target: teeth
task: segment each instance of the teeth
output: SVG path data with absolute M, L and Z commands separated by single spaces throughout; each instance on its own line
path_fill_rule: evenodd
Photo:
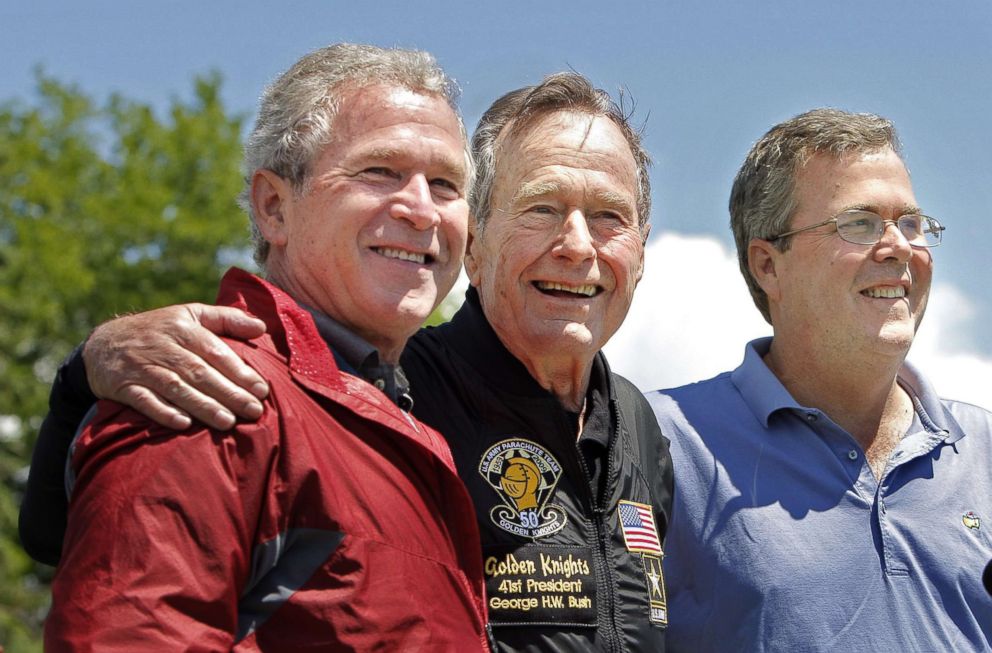
M 861 291 L 863 295 L 873 298 L 898 298 L 905 297 L 905 288 L 901 286 L 895 287 L 885 287 L 871 288 Z
M 543 290 L 562 291 L 591 297 L 595 295 L 597 291 L 596 285 L 587 284 L 578 286 L 574 286 L 556 282 L 540 281 L 535 284 L 539 289 Z
M 392 248 L 376 248 L 376 251 L 380 254 L 388 258 L 392 258 L 424 264 L 426 261 L 426 256 L 423 254 L 415 253 L 403 250 Z

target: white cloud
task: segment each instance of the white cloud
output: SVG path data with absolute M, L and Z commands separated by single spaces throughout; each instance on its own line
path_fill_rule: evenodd
M 735 253 L 714 238 L 665 233 L 648 244 L 645 272 L 624 325 L 605 348 L 613 369 L 646 390 L 675 386 L 710 377 L 736 367 L 743 357 L 744 345 L 755 337 L 770 335 L 771 331 L 754 306 L 738 269 Z M 929 308 L 909 358 L 924 371 L 941 395 L 992 408 L 992 360 L 969 352 L 970 333 L 978 332 L 972 322 L 975 311 L 963 292 L 951 285 L 938 283 L 932 288 Z

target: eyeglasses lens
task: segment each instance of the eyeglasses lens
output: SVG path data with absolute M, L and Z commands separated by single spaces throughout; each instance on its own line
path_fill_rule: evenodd
M 880 216 L 872 212 L 864 211 L 851 211 L 838 216 L 836 223 L 838 234 L 845 240 L 852 243 L 870 245 L 879 242 L 884 232 L 886 221 Z M 897 222 L 899 230 L 909 243 L 915 246 L 930 247 L 939 244 L 941 239 L 941 229 L 935 220 L 925 216 L 917 215 L 904 215 L 899 218 Z

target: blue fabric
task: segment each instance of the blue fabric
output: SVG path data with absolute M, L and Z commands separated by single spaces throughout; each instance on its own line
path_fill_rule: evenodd
M 771 339 L 750 342 L 740 368 L 706 381 L 648 395 L 664 434 L 670 438 L 677 480 L 672 521 L 666 540 L 664 566 L 669 595 L 668 651 L 992 651 L 992 600 L 981 584 L 982 571 L 992 556 L 992 413 L 964 403 L 941 400 L 927 382 L 907 363 L 898 380 L 914 399 L 916 417 L 878 483 L 857 441 L 818 410 L 800 407 L 762 361 Z

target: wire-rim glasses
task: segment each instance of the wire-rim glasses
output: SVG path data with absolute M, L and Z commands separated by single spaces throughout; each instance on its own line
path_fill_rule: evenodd
M 768 239 L 770 241 L 776 241 L 802 232 L 834 223 L 838 234 L 845 241 L 853 244 L 872 245 L 880 241 L 888 224 L 894 224 L 912 247 L 935 247 L 940 244 L 945 227 L 932 217 L 919 214 L 906 214 L 894 220 L 888 220 L 873 212 L 859 209 L 845 211 L 823 222 L 786 232 Z

